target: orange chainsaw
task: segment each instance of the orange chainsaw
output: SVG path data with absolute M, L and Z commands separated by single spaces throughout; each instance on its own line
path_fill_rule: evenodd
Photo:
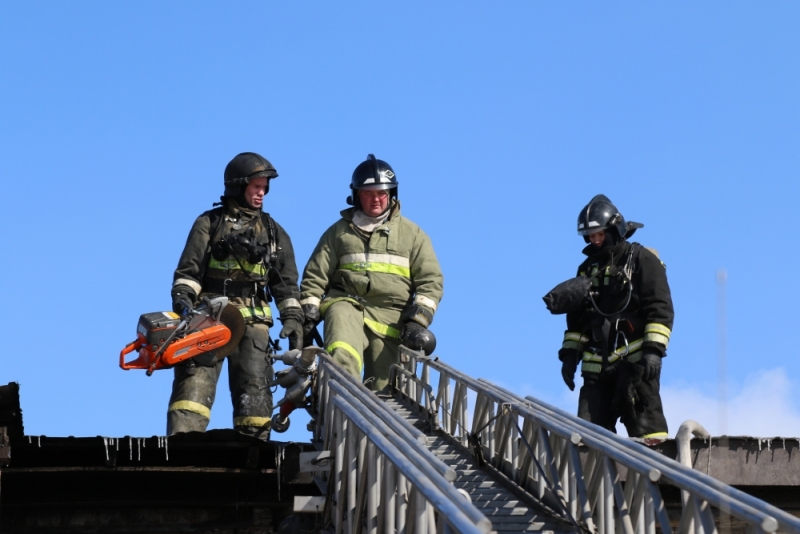
M 235 306 L 228 306 L 228 297 L 219 297 L 212 299 L 204 298 L 200 305 L 183 316 L 170 312 L 154 312 L 141 315 L 138 323 L 136 340 L 127 345 L 120 353 L 120 366 L 123 370 L 138 369 L 145 369 L 148 377 L 157 369 L 169 368 L 185 360 L 200 356 L 205 360 L 210 358 L 223 359 L 235 350 L 244 333 L 245 325 L 241 314 Z M 136 359 L 126 362 L 125 356 L 135 351 L 139 352 Z

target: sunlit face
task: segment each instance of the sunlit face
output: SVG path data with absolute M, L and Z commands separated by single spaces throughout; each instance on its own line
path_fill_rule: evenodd
M 362 209 L 365 214 L 370 217 L 375 217 L 379 216 L 385 212 L 388 206 L 389 200 L 389 192 L 386 190 L 371 190 L 359 189 L 358 194 Z
M 592 245 L 596 247 L 601 247 L 604 241 L 605 237 L 605 231 L 602 230 L 598 232 L 590 235 L 589 239 Z
M 268 179 L 265 177 L 258 177 L 250 180 L 245 190 L 244 195 L 245 200 L 250 207 L 256 209 L 261 208 L 263 203 L 263 199 L 266 194 Z

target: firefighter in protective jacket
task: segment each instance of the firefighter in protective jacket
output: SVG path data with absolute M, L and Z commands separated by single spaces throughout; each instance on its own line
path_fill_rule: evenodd
M 567 327 L 559 357 L 562 362 L 562 376 L 569 388 L 574 389 L 574 375 L 579 361 L 584 382 L 580 392 L 578 415 L 613 432 L 618 418 L 622 421 L 631 437 L 650 439 L 666 439 L 668 431 L 659 391 L 662 359 L 666 354 L 674 318 L 672 301 L 664 265 L 653 251 L 627 240 L 642 224 L 626 221 L 607 197 L 598 194 L 581 210 L 578 220 L 578 232 L 589 245 L 582 251 L 588 258 L 578 267 L 578 275 L 590 289 L 581 304 L 567 313 Z
M 192 228 L 175 272 L 172 290 L 173 310 L 180 315 L 204 296 L 228 296 L 230 303 L 238 308 L 245 321 L 245 332 L 236 350 L 229 357 L 229 384 L 233 407 L 233 427 L 241 432 L 268 439 L 273 403 L 267 383 L 273 376 L 269 330 L 273 323 L 269 302 L 274 298 L 283 326 L 280 336 L 290 340 L 290 349 L 301 346 L 303 316 L 299 301 L 298 274 L 291 240 L 281 226 L 262 210 L 263 200 L 269 190 L 269 182 L 278 175 L 271 163 L 256 153 L 247 152 L 238 155 L 227 165 L 224 175 L 225 190 L 219 207 L 199 215 Z M 167 419 L 167 434 L 206 430 L 223 362 L 213 357 L 204 359 L 197 357 L 176 366 Z
M 354 170 L 351 183 L 352 195 L 347 201 L 354 206 L 341 212 L 342 218 L 323 234 L 305 269 L 301 286 L 301 302 L 305 316 L 305 334 L 311 333 L 324 317 L 324 346 L 338 364 L 354 376 L 361 378 L 363 371 L 365 384 L 378 392 L 388 385 L 391 365 L 398 361 L 398 350 L 401 343 L 413 349 L 432 353 L 435 343 L 432 333 L 428 330 L 443 294 L 443 277 L 429 237 L 416 225 L 400 215 L 400 204 L 397 198 L 397 178 L 389 164 L 371 155 Z

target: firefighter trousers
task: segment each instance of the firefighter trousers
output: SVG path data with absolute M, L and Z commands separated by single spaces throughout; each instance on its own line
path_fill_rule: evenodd
M 266 383 L 273 378 L 273 369 L 269 355 L 269 328 L 265 323 L 248 324 L 237 348 L 228 358 L 229 385 L 233 407 L 233 427 L 240 432 L 268 440 L 273 404 L 272 394 Z M 167 416 L 167 435 L 193 431 L 204 432 L 208 425 L 223 362 L 219 361 L 215 366 L 194 366 L 194 374 L 189 373 L 190 367 L 183 363 L 174 367 L 174 378 Z
M 388 386 L 391 366 L 399 361 L 399 350 L 400 340 L 392 337 L 378 335 L 365 325 L 364 312 L 348 301 L 341 301 L 333 304 L 326 310 L 324 320 L 324 334 L 325 348 L 337 364 L 356 378 L 361 379 L 363 374 L 364 384 L 374 391 L 384 390 Z
M 668 430 L 660 395 L 660 374 L 653 380 L 642 380 L 643 367 L 639 364 L 622 361 L 613 364 L 599 373 L 583 372 L 584 383 L 580 391 L 578 413 L 578 417 L 598 425 L 612 432 L 616 432 L 615 428 L 618 418 L 624 424 L 630 437 L 643 438 L 668 438 Z

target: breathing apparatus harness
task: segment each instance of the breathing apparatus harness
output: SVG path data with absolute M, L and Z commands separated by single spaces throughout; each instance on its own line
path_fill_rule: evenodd
M 633 288 L 633 275 L 641 244 L 633 242 L 627 253 L 627 258 L 622 268 L 614 275 L 625 289 L 626 295 L 623 303 L 617 310 L 610 312 L 602 310 L 595 299 L 599 296 L 599 291 L 592 289 L 593 281 L 604 271 L 599 269 L 589 276 L 582 274 L 559 284 L 542 298 L 551 314 L 562 314 L 586 310 L 587 304 L 591 304 L 591 312 L 596 313 L 598 318 L 602 318 L 602 325 L 592 328 L 592 338 L 595 343 L 601 344 L 601 353 L 603 360 L 603 369 L 608 366 L 608 342 L 613 321 L 615 336 L 614 348 L 624 343 L 626 349 L 621 358 L 626 358 L 629 352 L 629 344 L 624 332 L 619 329 L 621 322 L 631 323 L 624 316 L 632 298 Z M 614 266 L 614 259 L 612 254 L 608 266 Z
M 609 313 L 600 309 L 594 298 L 600 295 L 598 291 L 588 291 L 588 298 L 594 312 L 602 318 L 602 325 L 592 328 L 592 339 L 601 344 L 602 368 L 605 369 L 608 365 L 609 354 L 608 345 L 612 322 L 614 322 L 615 339 L 612 347 L 620 347 L 620 341 L 625 344 L 625 352 L 619 356 L 624 360 L 629 354 L 629 344 L 624 331 L 620 329 L 620 322 L 623 321 L 628 323 L 632 332 L 633 326 L 623 316 L 629 305 L 632 297 L 633 289 L 632 279 L 636 261 L 641 244 L 633 242 L 629 248 L 626 261 L 617 274 L 626 290 L 626 295 L 624 303 L 618 310 Z M 609 263 L 610 267 L 614 263 L 612 254 Z
M 267 317 L 265 312 L 262 317 L 257 315 L 258 304 L 255 298 L 260 297 L 269 304 L 273 299 L 267 282 L 271 273 L 276 273 L 282 284 L 286 283 L 275 266 L 279 249 L 277 245 L 277 234 L 274 222 L 268 213 L 262 211 L 259 217 L 254 218 L 243 227 L 237 227 L 238 223 L 234 222 L 234 231 L 218 238 L 223 219 L 231 220 L 224 213 L 211 211 L 211 226 L 215 228 L 209 243 L 209 253 L 219 262 L 232 257 L 237 263 L 241 272 L 246 274 L 250 281 L 243 282 L 227 278 L 222 281 L 207 277 L 204 285 L 210 291 L 225 296 L 249 298 L 254 317 L 264 321 Z M 267 242 L 259 241 L 255 229 L 259 219 L 267 230 Z M 244 263 L 264 266 L 263 275 L 258 275 L 245 268 Z

